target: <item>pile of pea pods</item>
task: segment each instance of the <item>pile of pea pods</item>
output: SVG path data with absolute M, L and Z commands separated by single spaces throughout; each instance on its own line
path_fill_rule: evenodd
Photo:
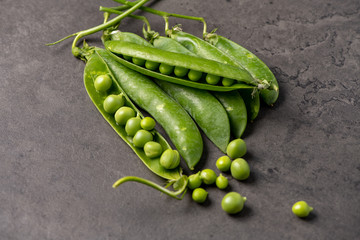
M 162 12 L 142 5 L 150 0 L 141 0 L 133 2 L 122 0 L 115 0 L 123 5 L 111 8 L 99 8 L 106 13 L 104 23 L 93 28 L 75 33 L 53 44 L 73 36 L 72 54 L 86 62 L 84 73 L 84 83 L 89 96 L 101 114 L 117 133 L 152 172 L 166 180 L 168 184 L 164 187 L 143 178 L 134 176 L 122 177 L 112 185 L 115 188 L 128 181 L 134 181 L 147 185 L 176 199 L 182 199 L 188 190 L 192 191 L 192 199 L 201 205 L 209 198 L 205 186 L 214 184 L 220 189 L 228 189 L 229 179 L 221 174 L 217 175 L 213 169 L 205 169 L 186 177 L 180 166 L 181 157 L 192 172 L 200 160 L 203 153 L 203 142 L 199 127 L 203 133 L 225 154 L 216 161 L 215 167 L 221 172 L 229 172 L 234 179 L 242 181 L 250 177 L 250 167 L 243 157 L 247 151 L 246 143 L 241 138 L 248 122 L 254 120 L 257 116 L 262 102 L 270 106 L 276 102 L 279 94 L 279 89 L 277 81 L 270 69 L 255 55 L 238 44 L 213 32 L 207 33 L 204 18 Z M 179 25 L 169 29 L 168 17 L 177 17 L 204 22 L 203 38 L 199 38 L 183 31 Z M 224 211 L 230 214 L 236 214 L 243 209 L 246 198 L 235 192 L 229 192 L 224 197 L 221 204 Z M 166 37 L 152 30 L 148 21 L 144 16 L 130 14 L 138 9 L 164 17 Z M 124 17 L 131 17 L 144 21 L 144 38 L 131 32 L 122 32 L 118 30 L 120 22 Z M 88 46 L 85 41 L 82 47 L 77 46 L 78 39 L 103 30 L 102 40 L 104 48 Z M 176 149 L 172 149 L 170 144 L 156 129 L 156 124 L 161 125 Z M 136 106 L 148 113 L 152 117 L 145 117 Z M 109 20 L 111 14 L 118 15 Z

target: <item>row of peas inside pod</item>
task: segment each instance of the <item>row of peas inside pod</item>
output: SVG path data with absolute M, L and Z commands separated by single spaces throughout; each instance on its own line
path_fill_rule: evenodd
M 233 178 L 239 180 L 246 180 L 250 175 L 250 168 L 247 162 L 241 157 L 245 155 L 247 150 L 246 143 L 241 139 L 235 139 L 228 144 L 227 153 L 230 156 L 221 156 L 216 162 L 216 168 L 222 172 L 226 172 L 230 171 Z M 192 199 L 196 202 L 201 204 L 205 202 L 208 196 L 208 192 L 201 185 L 211 185 L 215 184 L 219 189 L 224 190 L 228 188 L 229 182 L 228 178 L 221 174 L 217 175 L 213 169 L 205 169 L 189 176 L 188 181 L 188 188 L 192 190 Z M 238 214 L 243 208 L 246 200 L 247 199 L 236 192 L 229 192 L 224 197 L 221 204 L 223 210 L 230 214 Z M 231 161 L 230 157 L 235 159 Z
M 106 112 L 110 114 L 114 114 L 114 119 L 118 125 L 125 126 L 125 130 L 128 136 L 132 138 L 132 142 L 134 146 L 143 149 L 147 157 L 152 158 L 156 158 L 160 156 L 160 165 L 167 169 L 173 169 L 179 166 L 180 162 L 180 156 L 177 150 L 167 149 L 163 151 L 161 144 L 154 141 L 152 131 L 155 127 L 156 123 L 154 119 L 150 117 L 140 118 L 140 116 L 136 116 L 136 112 L 131 108 L 125 105 L 125 100 L 122 94 L 115 95 L 111 94 L 106 97 L 103 103 L 103 107 Z M 95 89 L 100 92 L 106 92 L 112 86 L 112 79 L 107 75 L 99 75 L 94 82 Z

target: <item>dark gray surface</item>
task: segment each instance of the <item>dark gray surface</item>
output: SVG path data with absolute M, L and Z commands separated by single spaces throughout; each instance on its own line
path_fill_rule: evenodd
M 203 206 L 193 202 L 188 193 L 182 201 L 174 200 L 140 184 L 128 183 L 115 190 L 110 187 L 117 178 L 128 175 L 136 175 L 161 183 L 163 182 L 147 170 L 141 162 L 103 119 L 87 96 L 82 80 L 84 63 L 74 58 L 70 52 L 71 40 L 52 47 L 45 47 L 44 43 L 54 41 L 68 34 L 102 23 L 102 14 L 97 12 L 99 5 L 114 5 L 112 1 L 0 0 L 0 29 L 1 35 L 0 80 L 0 239 L 311 239 L 354 239 L 360 235 L 360 170 L 359 151 L 360 131 L 359 86 L 360 38 L 359 1 L 289 1 L 285 0 L 219 1 L 160 1 L 152 6 L 161 10 L 205 17 L 210 29 L 218 27 L 218 33 L 229 37 L 255 53 L 269 65 L 280 83 L 280 98 L 273 108 L 262 106 L 260 116 L 247 129 L 245 137 L 249 152 L 246 157 L 252 169 L 251 178 L 243 183 L 230 179 L 231 187 L 248 198 L 245 209 L 238 216 L 229 216 L 221 210 L 220 203 L 225 192 L 209 187 L 209 202 Z M 291 214 L 291 205 L 298 200 L 305 200 L 316 209 L 309 219 L 301 220 Z M 222 155 L 209 141 L 205 139 L 205 153 L 200 168 L 215 168 L 215 160 Z M 173 19 L 170 24 L 183 23 L 185 31 L 201 35 L 202 24 Z M 141 23 L 134 20 L 124 20 L 122 30 L 140 33 Z M 163 20 L 158 17 L 150 17 L 154 30 L 163 31 Z M 88 38 L 90 43 L 99 45 L 98 35 Z

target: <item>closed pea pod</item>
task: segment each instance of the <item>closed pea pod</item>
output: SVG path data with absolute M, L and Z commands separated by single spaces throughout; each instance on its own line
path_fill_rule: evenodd
M 159 86 L 182 106 L 190 114 L 206 135 L 221 151 L 225 152 L 230 138 L 230 126 L 226 111 L 216 98 L 206 91 L 191 88 L 166 82 L 167 81 L 156 81 Z M 160 49 L 192 55 L 186 48 L 172 39 L 163 37 L 159 37 L 153 40 L 154 46 Z
M 131 70 L 120 64 L 113 58 L 111 54 L 104 50 L 98 50 L 111 70 L 113 71 L 115 76 L 119 76 L 116 80 L 132 100 L 156 119 L 159 124 L 163 127 L 187 164 L 190 169 L 193 169 L 200 159 L 203 149 L 203 145 L 201 135 L 194 122 L 181 106 L 172 99 L 159 88 L 156 84 L 146 77 L 136 72 Z

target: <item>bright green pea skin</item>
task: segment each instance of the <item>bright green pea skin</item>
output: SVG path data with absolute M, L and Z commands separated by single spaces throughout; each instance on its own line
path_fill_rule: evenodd
M 191 189 L 199 188 L 201 185 L 202 184 L 202 180 L 200 174 L 201 172 L 199 171 L 198 173 L 190 175 L 188 178 L 188 188 Z
M 231 163 L 231 159 L 227 156 L 223 156 L 219 158 L 218 158 L 216 162 L 216 166 L 220 171 L 225 172 L 229 171 L 230 169 Z
M 125 100 L 123 96 L 121 95 L 110 95 L 106 97 L 103 103 L 103 107 L 106 112 L 110 114 L 112 114 L 116 112 L 120 107 L 124 106 L 125 102 Z
M 121 125 L 125 125 L 128 120 L 133 117 L 135 117 L 135 112 L 132 108 L 125 106 L 123 106 L 116 111 L 115 116 L 115 120 L 117 124 Z
M 183 67 L 175 66 L 174 71 L 175 76 L 180 77 L 182 77 L 186 76 L 189 70 L 188 69 Z
M 160 63 L 155 62 L 151 61 L 146 61 L 145 63 L 145 67 L 150 70 L 154 71 L 158 69 L 160 64 Z
M 128 61 L 132 61 L 132 57 L 127 55 L 123 55 L 123 58 Z
M 148 141 L 150 142 L 145 143 L 144 147 L 144 151 L 147 157 L 151 158 L 155 158 L 160 156 L 162 154 L 163 150 L 161 144 L 158 143 L 153 141 Z
M 220 76 L 213 75 L 211 74 L 207 74 L 205 79 L 207 83 L 214 85 L 218 84 L 218 83 L 220 80 Z
M 226 87 L 228 87 L 234 84 L 234 80 L 232 79 L 227 78 L 223 78 L 222 81 L 222 85 Z
M 152 130 L 155 128 L 156 123 L 154 119 L 150 117 L 146 117 L 142 119 L 140 125 L 141 123 L 141 127 L 145 130 L 151 131 Z
M 153 140 L 153 135 L 148 131 L 141 129 L 137 131 L 133 138 L 133 143 L 135 147 L 143 148 L 146 143 Z
M 297 201 L 292 207 L 292 212 L 297 216 L 301 218 L 307 217 L 313 209 L 313 208 L 308 205 L 305 201 Z
M 165 75 L 169 75 L 173 73 L 174 67 L 164 63 L 161 63 L 159 67 L 160 74 L 161 73 Z
M 141 128 L 140 124 L 141 120 L 139 117 L 132 117 L 127 121 L 125 126 L 125 130 L 129 137 L 130 136 L 134 136 Z
M 226 151 L 228 156 L 233 159 L 238 158 L 239 158 L 245 155 L 247 151 L 247 149 L 245 141 L 239 138 L 240 139 L 235 139 L 230 142 L 227 147 Z
M 104 92 L 108 90 L 111 86 L 112 84 L 112 80 L 109 75 L 101 75 L 97 76 L 94 82 L 94 86 L 96 90 L 100 92 Z
M 198 203 L 204 203 L 206 201 L 208 194 L 208 192 L 202 188 L 197 188 L 193 190 L 192 197 L 193 200 Z
M 231 164 L 230 170 L 231 172 L 232 177 L 233 177 L 238 180 L 246 180 L 250 175 L 250 168 L 248 164 L 245 160 L 241 158 L 236 158 Z
M 173 169 L 179 166 L 180 162 L 180 156 L 177 150 L 167 149 L 162 154 L 160 158 L 160 163 L 164 168 L 169 169 Z
M 201 175 L 200 175 L 202 180 L 205 184 L 210 185 L 214 183 L 215 183 L 217 176 L 215 172 L 211 169 L 205 169 L 201 171 Z
M 144 66 L 145 64 L 145 62 L 146 60 L 134 57 L 133 56 L 132 61 L 133 63 L 139 66 Z
M 221 174 L 216 178 L 216 186 L 220 189 L 222 190 L 227 188 L 228 186 L 228 179 L 224 176 Z
M 189 80 L 194 81 L 199 81 L 202 76 L 202 72 L 201 72 L 194 70 L 191 69 L 188 73 L 188 76 Z
M 243 209 L 245 201 L 246 201 L 246 197 L 242 197 L 239 193 L 235 192 L 229 192 L 231 193 L 226 194 L 222 200 L 221 205 L 223 210 L 229 214 L 234 214 L 238 213 Z

